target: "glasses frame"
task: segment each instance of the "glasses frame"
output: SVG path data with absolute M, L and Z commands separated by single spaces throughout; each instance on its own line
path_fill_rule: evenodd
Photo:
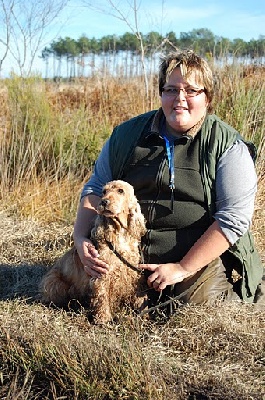
M 181 91 L 183 91 L 184 96 L 187 98 L 191 98 L 196 97 L 202 93 L 204 92 L 205 94 L 205 89 L 200 89 L 190 88 L 184 89 L 186 88 L 167 87 L 163 88 L 162 89 L 162 95 L 169 98 L 175 98 L 179 96 Z M 187 92 L 187 90 L 192 90 L 195 92 L 189 93 Z M 167 90 L 169 91 L 166 91 Z

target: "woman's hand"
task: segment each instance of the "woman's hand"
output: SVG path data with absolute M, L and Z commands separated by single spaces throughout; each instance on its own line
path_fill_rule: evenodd
M 140 268 L 148 270 L 154 272 L 147 278 L 147 283 L 149 287 L 153 287 L 157 291 L 161 291 L 166 288 L 166 286 L 174 284 L 181 282 L 186 278 L 196 273 L 188 271 L 181 266 L 180 263 L 168 263 L 166 264 L 140 264 Z
M 230 244 L 228 240 L 222 231 L 217 221 L 214 221 L 212 224 L 195 243 L 179 263 L 157 264 L 142 264 L 141 268 L 154 272 L 149 276 L 147 281 L 148 285 L 158 291 L 162 291 L 167 285 L 171 285 L 183 281 L 184 279 L 194 275 L 197 271 L 201 270 L 204 266 L 208 265 L 222 254 L 229 248 Z
M 92 277 L 99 278 L 103 275 L 107 273 L 109 269 L 109 265 L 104 262 L 100 260 L 98 252 L 90 240 L 86 238 L 80 238 L 75 240 L 75 245 L 79 256 L 81 261 L 84 266 L 84 269 L 87 274 Z

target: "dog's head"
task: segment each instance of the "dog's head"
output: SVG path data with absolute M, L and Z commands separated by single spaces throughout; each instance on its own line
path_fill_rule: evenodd
M 140 206 L 134 193 L 133 187 L 127 182 L 120 180 L 115 180 L 106 184 L 103 189 L 102 193 L 102 197 L 99 203 L 97 208 L 98 214 L 104 216 L 113 220 L 122 227 L 128 230 L 137 229 L 137 235 L 140 229 L 141 233 L 141 237 L 145 232 L 145 227 L 144 218 L 141 212 Z

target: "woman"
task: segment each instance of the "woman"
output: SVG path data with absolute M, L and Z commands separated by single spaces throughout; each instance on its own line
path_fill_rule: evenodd
M 177 296 L 182 302 L 199 304 L 218 299 L 240 299 L 253 303 L 257 288 L 262 278 L 263 269 L 249 230 L 253 213 L 257 181 L 253 160 L 250 154 L 255 148 L 250 143 L 246 144 L 237 132 L 214 115 L 209 114 L 213 93 L 213 80 L 212 73 L 207 63 L 193 52 L 189 50 L 167 54 L 160 66 L 159 77 L 159 90 L 161 98 L 161 108 L 134 118 L 116 127 L 97 160 L 93 174 L 83 190 L 74 230 L 75 244 L 84 267 L 89 275 L 97 277 L 108 272 L 108 265 L 97 258 L 98 254 L 89 239 L 89 233 L 96 213 L 95 208 L 101 195 L 102 186 L 108 181 L 120 178 L 132 184 L 144 215 L 148 231 L 143 239 L 144 269 L 148 278 L 150 306 Z

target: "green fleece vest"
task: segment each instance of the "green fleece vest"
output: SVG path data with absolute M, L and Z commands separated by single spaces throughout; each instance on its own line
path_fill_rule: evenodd
M 216 165 L 221 155 L 238 139 L 244 140 L 237 131 L 222 121 L 216 115 L 208 115 L 205 120 L 201 128 L 200 143 L 200 160 L 202 179 L 206 201 L 210 216 L 215 212 L 215 183 Z M 232 271 L 236 271 L 243 277 L 239 281 L 240 286 L 238 290 L 243 300 L 247 302 L 253 302 L 257 286 L 261 282 L 263 274 L 263 267 L 259 255 L 255 249 L 253 237 L 248 230 L 222 257 L 227 270 L 228 278 L 232 283 Z M 131 119 L 116 127 L 110 139 L 110 163 L 113 179 L 119 179 L 128 160 L 133 153 L 136 144 L 141 136 L 149 132 L 156 111 L 152 111 Z M 255 157 L 255 148 L 253 144 L 244 141 L 248 146 L 253 157 Z

